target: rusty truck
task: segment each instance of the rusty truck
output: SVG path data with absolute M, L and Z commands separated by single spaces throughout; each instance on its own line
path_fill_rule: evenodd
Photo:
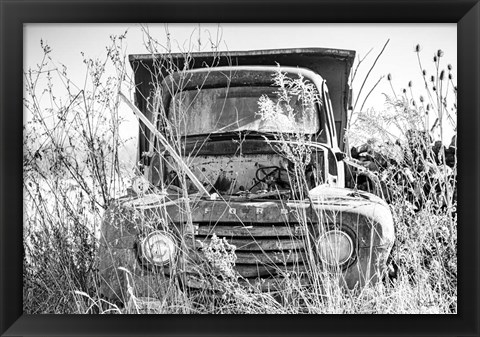
M 222 280 L 229 278 L 260 291 L 280 290 L 286 279 L 295 277 L 308 287 L 315 270 L 336 276 L 343 287 L 351 289 L 380 281 L 395 238 L 393 218 L 389 207 L 379 195 L 356 188 L 355 180 L 363 172 L 348 156 L 345 132 L 351 101 L 349 79 L 355 55 L 355 51 L 318 48 L 293 49 L 198 53 L 130 55 L 129 60 L 134 72 L 135 83 L 134 104 L 126 100 L 139 118 L 138 160 L 140 176 L 133 181 L 133 187 L 127 195 L 115 201 L 105 214 L 98 257 L 101 292 L 107 298 L 123 301 L 130 295 L 161 299 L 168 287 L 174 285 L 187 289 L 219 289 Z M 223 249 L 211 244 L 220 241 L 233 249 L 230 274 L 210 254 Z

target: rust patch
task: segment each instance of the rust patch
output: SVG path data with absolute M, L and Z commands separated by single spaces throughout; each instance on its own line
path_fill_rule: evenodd
M 232 183 L 232 181 L 226 177 L 226 173 L 223 171 L 218 177 L 216 181 L 213 186 L 217 191 L 222 192 L 226 192 L 229 190 Z

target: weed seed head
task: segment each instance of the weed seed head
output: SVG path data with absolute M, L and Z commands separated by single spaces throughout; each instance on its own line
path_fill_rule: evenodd
M 445 72 L 443 69 L 440 74 L 440 80 L 443 81 L 444 80 Z

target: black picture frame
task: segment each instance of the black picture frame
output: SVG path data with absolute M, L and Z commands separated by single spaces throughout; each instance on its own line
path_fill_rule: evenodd
M 477 336 L 479 332 L 479 224 L 479 194 L 480 66 L 480 3 L 476 0 L 369 0 L 336 0 L 298 1 L 265 0 L 251 1 L 231 0 L 101 1 L 20 1 L 0 0 L 1 28 L 1 83 L 0 102 L 1 106 L 0 197 L 0 261 L 1 265 L 0 288 L 0 333 L 4 336 L 74 336 L 123 335 L 142 336 L 185 336 L 189 335 L 222 336 L 299 336 L 303 335 L 382 336 Z M 373 23 L 402 22 L 418 23 L 453 22 L 458 24 L 458 105 L 459 111 L 458 130 L 458 195 L 458 236 L 459 286 L 458 315 L 388 315 L 376 316 L 370 315 L 240 316 L 197 315 L 193 316 L 163 316 L 29 315 L 22 315 L 22 229 L 23 213 L 22 170 L 23 80 L 23 24 L 36 22 L 57 23 L 64 22 L 100 23 L 137 22 L 365 22 Z

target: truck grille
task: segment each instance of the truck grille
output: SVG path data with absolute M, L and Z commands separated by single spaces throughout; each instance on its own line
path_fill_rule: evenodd
M 306 258 L 305 247 L 307 243 L 306 231 L 299 223 L 253 223 L 219 222 L 215 223 L 205 222 L 198 222 L 194 224 L 195 241 L 208 246 L 214 233 L 218 238 L 225 238 L 228 243 L 236 246 L 235 252 L 237 257 L 235 268 L 241 276 L 247 278 L 272 277 L 294 272 L 305 272 L 305 264 Z M 200 243 L 195 248 L 200 249 Z

